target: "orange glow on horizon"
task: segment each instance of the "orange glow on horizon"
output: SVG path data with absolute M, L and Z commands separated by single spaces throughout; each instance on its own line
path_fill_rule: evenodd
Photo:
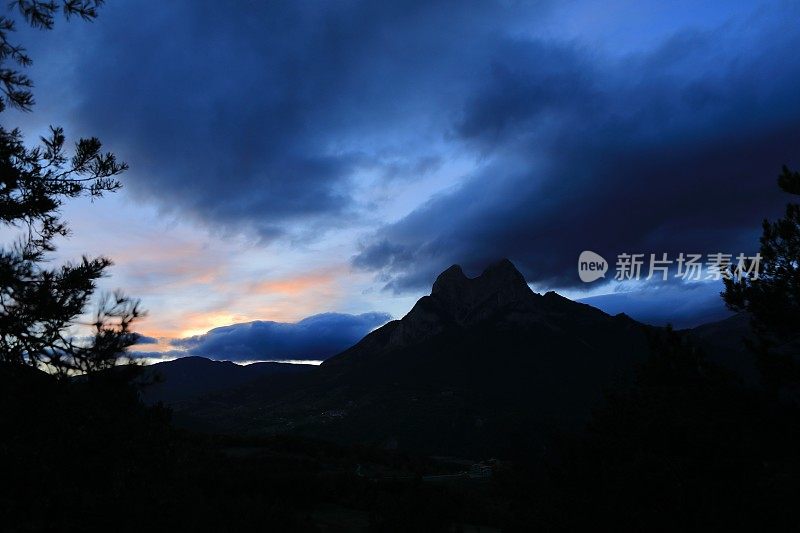
M 170 347 L 165 339 L 190 337 L 203 334 L 214 328 L 259 320 L 283 322 L 294 322 L 311 315 L 331 309 L 342 293 L 336 282 L 346 271 L 345 267 L 308 272 L 298 275 L 240 284 L 228 283 L 219 285 L 225 292 L 225 301 L 220 302 L 220 309 L 198 312 L 187 311 L 170 313 L 167 317 L 161 312 L 157 323 L 150 317 L 145 317 L 139 324 L 138 331 L 145 335 L 165 340 L 160 345 Z

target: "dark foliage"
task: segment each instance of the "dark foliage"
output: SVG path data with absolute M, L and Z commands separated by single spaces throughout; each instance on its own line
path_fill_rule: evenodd
M 83 325 L 93 329 L 90 341 L 75 329 L 95 294 L 97 280 L 104 275 L 112 261 L 105 257 L 91 258 L 85 257 L 78 263 L 51 267 L 46 263 L 56 247 L 56 240 L 69 234 L 68 226 L 60 217 L 59 209 L 65 200 L 82 196 L 98 197 L 118 189 L 121 183 L 115 178 L 127 168 L 110 153 L 102 153 L 102 145 L 97 138 L 79 139 L 71 153 L 67 148 L 65 134 L 61 128 L 51 127 L 50 135 L 34 148 L 25 147 L 20 130 L 0 127 L 0 224 L 21 229 L 18 241 L 0 250 L 0 362 L 44 368 L 63 376 L 107 368 L 115 364 L 125 348 L 135 342 L 136 337 L 130 329 L 132 323 L 140 314 L 137 303 L 121 294 L 106 297 L 99 305 L 93 319 L 87 319 Z M 18 0 L 9 4 L 13 15 L 0 17 L 0 112 L 8 106 L 28 111 L 34 103 L 31 80 L 19 69 L 32 64 L 23 47 L 10 43 L 15 26 L 13 12 L 35 28 L 52 29 L 58 10 L 66 16 L 93 20 L 96 16 L 100 0 L 70 0 L 56 1 Z
M 432 472 L 451 472 L 455 470 L 434 460 L 369 447 L 343 447 L 319 441 L 285 436 L 254 438 L 191 435 L 172 429 L 165 409 L 143 407 L 132 390 L 121 385 L 132 376 L 121 373 L 102 373 L 85 380 L 61 380 L 27 367 L 1 365 L 0 370 L 0 419 L 14 431 L 0 442 L 0 514 L 4 531 L 289 531 L 359 530 L 364 531 L 447 531 L 452 523 L 484 519 L 493 513 L 485 487 L 474 489 L 424 483 L 421 475 Z
M 773 401 L 773 397 L 758 390 L 743 388 L 731 373 L 706 361 L 702 353 L 669 329 L 653 338 L 654 356 L 638 370 L 637 382 L 633 387 L 610 394 L 607 405 L 596 412 L 585 438 L 565 438 L 547 461 L 537 466 L 538 483 L 533 483 L 528 520 L 559 530 L 611 527 L 616 531 L 735 530 L 788 530 L 800 519 L 800 514 L 792 502 L 799 487 L 800 458 L 796 452 L 800 443 L 800 413 L 789 405 Z
M 785 387 L 796 387 L 800 378 L 800 370 L 794 357 L 800 335 L 800 204 L 788 203 L 784 218 L 771 222 L 764 219 L 763 232 L 760 241 L 761 268 L 757 277 L 747 276 L 737 279 L 725 280 L 725 290 L 722 295 L 727 305 L 734 310 L 748 312 L 752 318 L 752 324 L 757 340 L 750 343 L 750 348 L 756 355 L 765 386 L 773 392 Z M 800 173 L 790 170 L 784 166 L 778 180 L 779 187 L 788 194 L 800 195 Z
M 745 342 L 757 358 L 764 388 L 749 388 L 728 371 L 712 363 L 683 336 L 668 329 L 652 337 L 653 355 L 639 370 L 634 386 L 609 393 L 607 405 L 595 413 L 586 437 L 564 440 L 550 459 L 534 468 L 539 480 L 533 493 L 528 521 L 563 530 L 605 527 L 630 531 L 719 530 L 795 530 L 800 518 L 794 499 L 800 488 L 800 410 L 790 393 L 797 384 L 797 342 L 800 323 L 800 205 L 788 204 L 784 218 L 774 222 L 764 221 L 760 252 L 762 257 L 759 274 L 725 280 L 724 300 L 732 310 L 748 312 L 756 340 Z M 777 183 L 787 193 L 800 195 L 800 174 L 784 168 Z

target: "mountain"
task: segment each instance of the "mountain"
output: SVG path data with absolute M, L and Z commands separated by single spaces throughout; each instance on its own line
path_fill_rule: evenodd
M 241 365 L 228 361 L 216 361 L 201 357 L 192 356 L 158 363 L 145 367 L 140 381 L 148 384 L 142 388 L 141 394 L 143 402 L 150 404 L 161 402 L 169 404 L 201 397 L 209 394 L 240 387 L 259 378 L 270 375 L 286 376 L 299 374 L 311 370 L 315 366 L 270 362 L 264 362 Z
M 234 390 L 180 406 L 178 414 L 187 424 L 217 431 L 244 433 L 297 433 L 340 441 L 367 443 L 431 453 L 509 455 L 541 442 L 555 428 L 580 428 L 603 396 L 604 389 L 630 381 L 634 366 L 648 354 L 645 326 L 622 314 L 613 317 L 591 306 L 571 301 L 555 293 L 535 294 L 511 262 L 506 259 L 488 267 L 479 277 L 469 279 L 458 265 L 445 270 L 435 281 L 430 295 L 421 298 L 407 315 L 372 332 L 353 347 L 324 362 L 318 370 L 284 380 L 269 376 Z
M 710 360 L 732 371 L 748 386 L 760 386 L 760 374 L 756 362 L 756 356 L 745 344 L 746 339 L 755 343 L 756 339 L 750 324 L 751 317 L 746 313 L 739 313 L 722 320 L 702 325 L 685 331 L 694 342 L 703 349 Z M 773 353 L 794 357 L 796 361 L 800 362 L 800 338 L 789 342 L 775 345 L 771 349 Z
M 744 339 L 754 339 L 750 326 L 750 317 L 744 313 L 740 313 L 721 320 L 701 325 L 684 331 L 697 345 L 703 349 L 709 360 L 732 371 L 748 385 L 757 385 L 759 381 L 759 374 L 756 366 L 754 354 L 747 349 Z

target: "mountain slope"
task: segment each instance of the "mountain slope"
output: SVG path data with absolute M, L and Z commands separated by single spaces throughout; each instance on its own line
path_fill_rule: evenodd
M 345 383 L 376 383 L 382 379 L 409 385 L 432 384 L 469 387 L 513 396 L 524 389 L 526 397 L 531 395 L 530 379 L 543 380 L 537 388 L 558 396 L 566 389 L 569 396 L 581 396 L 583 389 L 564 386 L 554 390 L 551 379 L 555 378 L 563 384 L 583 382 L 594 390 L 597 381 L 605 383 L 626 373 L 645 345 L 641 325 L 623 315 L 613 317 L 587 305 L 573 302 L 553 292 L 540 295 L 531 291 L 520 274 L 509 261 L 505 260 L 488 268 L 478 278 L 468 279 L 456 265 L 438 277 L 429 296 L 423 297 L 403 319 L 389 323 L 366 337 L 353 347 L 325 362 L 321 370 Z
M 756 355 L 747 347 L 746 341 L 757 342 L 750 323 L 751 317 L 745 313 L 739 313 L 722 320 L 702 325 L 685 331 L 705 352 L 710 360 L 732 371 L 746 384 L 750 386 L 760 386 L 761 382 L 758 368 Z M 791 356 L 800 362 L 800 338 L 796 340 L 776 345 L 771 348 L 773 353 Z
M 697 345 L 703 349 L 709 360 L 724 367 L 733 372 L 749 385 L 757 385 L 759 381 L 759 374 L 756 366 L 754 354 L 748 350 L 745 344 L 745 338 L 753 339 L 750 324 L 750 317 L 746 314 L 740 313 L 721 320 L 701 325 L 684 331 Z
M 296 375 L 311 370 L 314 366 L 268 362 L 254 363 L 247 365 L 239 365 L 229 361 L 216 361 L 201 357 L 192 356 L 158 363 L 145 367 L 141 379 L 145 383 L 149 383 L 141 391 L 142 400 L 150 405 L 161 401 L 167 404 L 188 400 L 242 386 L 259 378 L 269 375 L 278 375 L 283 376 Z

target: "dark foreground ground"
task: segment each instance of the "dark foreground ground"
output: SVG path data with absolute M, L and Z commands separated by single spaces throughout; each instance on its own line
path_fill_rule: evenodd
M 638 369 L 636 384 L 610 393 L 583 433 L 551 433 L 543 446 L 521 451 L 513 457 L 428 457 L 375 447 L 336 445 L 301 436 L 241 437 L 197 434 L 174 428 L 167 409 L 145 406 L 121 377 L 62 383 L 31 369 L 0 368 L 0 418 L 4 432 L 0 444 L 0 529 L 7 531 L 563 531 L 608 528 L 618 531 L 733 530 L 796 530 L 800 517 L 796 499 L 800 491 L 800 415 L 791 394 L 769 394 L 747 386 L 674 338 L 667 340 L 650 360 Z

